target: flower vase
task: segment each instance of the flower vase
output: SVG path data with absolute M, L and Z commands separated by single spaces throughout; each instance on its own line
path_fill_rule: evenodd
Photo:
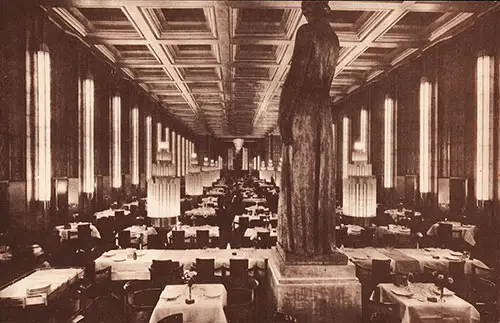
M 195 301 L 192 297 L 192 285 L 190 284 L 188 284 L 188 297 L 185 301 L 185 303 L 191 305 L 189 304 L 194 304 L 195 302 Z

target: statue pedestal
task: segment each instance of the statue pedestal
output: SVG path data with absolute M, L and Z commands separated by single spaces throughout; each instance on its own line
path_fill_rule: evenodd
M 327 257 L 321 257 L 313 258 L 309 261 L 291 256 L 286 256 L 278 246 L 271 254 L 269 261 L 269 271 L 270 286 L 269 297 L 271 309 L 294 315 L 298 318 L 299 322 L 308 323 L 326 323 L 361 322 L 361 285 L 355 274 L 355 265 L 347 262 L 346 256 L 340 253 L 336 253 Z

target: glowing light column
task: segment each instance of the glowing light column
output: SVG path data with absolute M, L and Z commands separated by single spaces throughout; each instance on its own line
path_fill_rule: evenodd
M 385 113 L 384 136 L 384 188 L 394 188 L 394 102 L 392 98 L 388 95 L 386 95 L 385 100 Z
M 431 111 L 432 97 L 432 91 L 431 84 L 427 78 L 423 77 L 420 83 L 420 158 L 419 163 L 420 169 L 419 174 L 420 193 L 427 193 L 431 192 L 431 177 L 432 173 L 431 164 L 431 142 L 430 144 L 431 137 L 432 115 Z

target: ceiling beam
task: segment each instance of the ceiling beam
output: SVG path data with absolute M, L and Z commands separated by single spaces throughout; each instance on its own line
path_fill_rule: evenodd
M 204 119 L 199 107 L 197 103 L 186 84 L 182 83 L 182 79 L 173 65 L 172 65 L 163 48 L 158 42 L 152 29 L 153 28 L 144 17 L 139 8 L 135 6 L 128 5 L 123 9 L 129 17 L 129 20 L 134 24 L 136 28 L 148 42 L 150 48 L 158 58 L 171 77 L 177 84 L 177 86 L 188 103 L 197 119 L 203 124 L 208 132 L 210 132 L 209 126 Z M 130 1 L 122 1 L 127 3 Z

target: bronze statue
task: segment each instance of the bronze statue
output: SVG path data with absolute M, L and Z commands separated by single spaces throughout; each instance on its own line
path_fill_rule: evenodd
M 328 22 L 330 10 L 327 1 L 302 1 L 302 11 L 308 23 L 300 26 L 297 32 L 291 66 L 281 93 L 278 121 L 283 142 L 283 157 L 281 187 L 279 205 L 279 219 L 278 242 L 281 249 L 288 254 L 306 257 L 331 254 L 335 248 L 335 154 L 332 133 L 332 123 L 331 100 L 329 92 L 334 74 L 340 47 L 338 37 Z

